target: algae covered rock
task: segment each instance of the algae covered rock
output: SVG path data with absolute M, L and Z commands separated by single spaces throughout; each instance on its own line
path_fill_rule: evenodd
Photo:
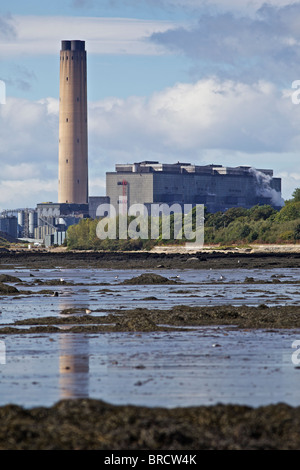
M 5 274 L 1 274 L 0 277 L 0 283 L 4 283 L 7 282 L 11 283 L 22 282 L 20 281 L 22 280 L 17 277 L 11 275 Z
M 19 293 L 18 289 L 16 287 L 9 285 L 6 284 L 2 282 L 0 282 L 0 295 L 4 295 L 15 294 Z
M 130 285 L 138 285 L 163 284 L 177 284 L 177 282 L 176 281 L 160 275 L 153 273 L 145 273 L 133 278 L 124 280 L 121 284 Z

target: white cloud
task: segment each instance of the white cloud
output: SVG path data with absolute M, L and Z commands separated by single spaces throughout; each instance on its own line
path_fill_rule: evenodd
M 247 152 L 272 151 L 276 152 L 292 145 L 292 139 L 297 137 L 297 127 L 299 123 L 299 113 L 296 119 L 296 109 L 289 98 L 284 98 L 271 83 L 262 81 L 252 85 L 229 81 L 222 82 L 212 78 L 189 84 L 179 83 L 175 86 L 154 94 L 149 99 L 131 97 L 126 100 L 106 100 L 91 104 L 90 115 L 90 127 L 99 145 L 111 147 L 114 140 L 116 147 L 129 149 L 134 146 L 156 152 L 160 149 L 170 152 L 175 151 L 176 153 L 193 152 L 197 149 L 216 148 L 221 149 L 242 150 Z
M 56 202 L 57 198 L 57 179 L 47 179 L 47 175 L 43 178 L 26 178 L 20 173 L 19 175 L 20 179 L 8 180 L 0 180 L 0 208 L 3 210 L 10 210 L 29 207 L 31 208 L 35 208 L 37 203 L 51 201 Z
M 278 177 L 282 178 L 282 194 L 284 199 L 290 199 L 293 192 L 295 188 L 300 188 L 300 165 L 298 165 L 295 169 L 299 172 L 297 173 L 294 171 L 288 172 L 286 171 L 278 172 Z
M 263 79 L 283 84 L 296 79 L 300 76 L 300 2 L 283 6 L 278 2 L 278 7 L 274 6 L 274 1 L 272 5 L 264 4 L 252 17 L 246 14 L 239 16 L 231 12 L 218 12 L 203 13 L 195 17 L 195 23 L 186 27 L 174 28 L 168 31 L 153 34 L 152 39 L 156 44 L 166 47 L 173 53 L 182 54 L 190 58 L 194 64 L 194 72 L 199 77 L 215 74 L 223 78 L 230 78 L 250 82 Z
M 171 7 L 176 8 L 176 7 L 183 8 L 186 10 L 196 11 L 200 11 L 204 9 L 211 9 L 211 11 L 219 10 L 223 11 L 244 12 L 251 13 L 256 11 L 264 5 L 271 5 L 277 7 L 281 7 L 298 3 L 299 0 L 225 0 L 227 1 L 221 0 L 160 0 L 159 5 L 157 0 L 139 0 L 143 3 L 148 3 L 157 7 L 170 9 Z M 135 3 L 135 0 L 122 0 L 122 3 L 130 4 Z
M 11 98 L 7 98 L 6 104 L 0 106 L 0 159 L 17 164 L 24 163 L 24 157 L 26 163 L 34 161 L 43 164 L 43 158 L 47 160 L 53 156 L 57 151 L 58 127 L 58 116 L 54 111 L 55 106 L 58 108 L 54 100 L 50 98 L 40 101 L 31 101 L 23 99 Z
M 161 54 L 164 48 L 147 40 L 154 32 L 162 32 L 175 26 L 174 22 L 159 20 L 145 20 L 121 18 L 80 17 L 45 16 L 15 16 L 10 20 L 16 34 L 11 36 L 5 35 L 0 44 L 0 56 L 5 57 L 56 54 L 60 47 L 61 39 L 81 39 L 86 41 L 89 54 L 137 54 L 152 55 Z

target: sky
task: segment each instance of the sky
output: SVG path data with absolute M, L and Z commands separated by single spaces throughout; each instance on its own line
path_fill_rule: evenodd
M 86 41 L 88 85 L 89 184 L 90 196 L 105 196 L 105 172 L 115 170 L 115 164 L 149 160 L 171 163 L 179 161 L 202 165 L 214 163 L 229 166 L 244 165 L 274 169 L 274 176 L 282 178 L 282 196 L 288 200 L 300 182 L 300 1 L 286 0 L 118 0 L 73 0 L 31 1 L 11 0 L 0 8 L 0 210 L 33 207 L 42 202 L 57 202 L 58 182 L 59 54 L 62 40 L 78 39 Z

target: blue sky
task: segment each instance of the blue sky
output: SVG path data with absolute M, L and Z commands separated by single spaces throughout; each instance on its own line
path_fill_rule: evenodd
M 292 81 L 300 79 L 300 3 L 293 0 L 227 0 L 73 0 L 48 2 L 12 0 L 0 9 L 0 78 L 6 87 L 6 104 L 0 104 L 0 208 L 33 207 L 40 202 L 57 200 L 59 58 L 60 42 L 64 39 L 85 39 L 88 57 L 89 144 L 90 195 L 105 195 L 105 172 L 114 170 L 115 163 L 153 159 L 166 162 L 185 161 L 198 164 L 249 165 L 259 168 L 271 168 L 282 180 L 284 198 L 289 198 L 296 187 L 300 187 L 300 106 L 292 102 Z

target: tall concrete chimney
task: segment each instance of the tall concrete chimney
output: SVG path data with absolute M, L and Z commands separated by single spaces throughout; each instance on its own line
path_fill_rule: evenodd
M 87 129 L 87 81 L 86 60 L 85 41 L 73 40 L 71 41 L 62 41 L 60 55 L 60 87 L 59 110 L 59 166 L 58 203 L 80 204 L 84 204 L 88 203 L 88 152 Z

